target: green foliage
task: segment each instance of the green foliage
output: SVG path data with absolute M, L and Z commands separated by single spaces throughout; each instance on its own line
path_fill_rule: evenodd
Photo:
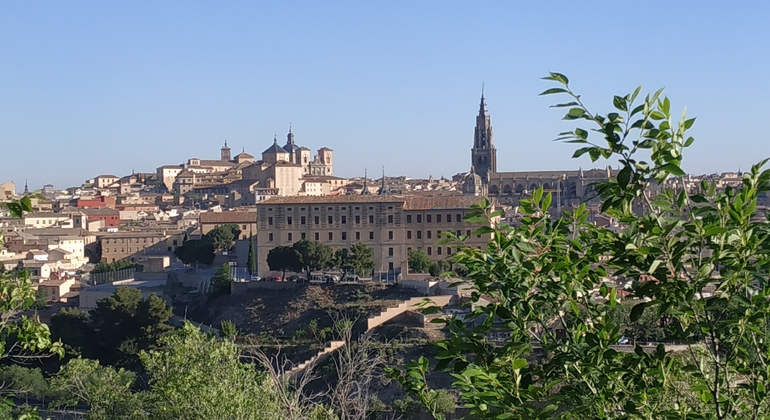
M 81 310 L 77 308 L 69 308 L 65 307 L 60 309 L 60 311 L 52 316 L 50 326 L 52 339 L 63 343 L 66 353 L 68 357 L 97 357 L 87 352 L 93 350 L 94 336 L 95 332 L 90 324 L 87 312 Z
M 369 247 L 362 243 L 358 242 L 352 245 L 350 249 L 345 248 L 339 249 L 335 252 L 333 257 L 328 266 L 333 269 L 338 269 L 344 272 L 349 272 L 351 271 L 360 275 L 369 275 L 375 266 L 374 259 L 374 252 L 373 248 Z
M 403 398 L 395 400 L 391 405 L 393 410 L 404 418 L 414 418 L 419 411 L 420 407 L 419 402 L 411 397 L 407 396 Z
M 374 249 L 360 242 L 352 244 L 347 264 L 356 274 L 363 276 L 369 276 L 372 271 L 375 267 L 374 256 Z
M 292 248 L 298 252 L 299 256 L 299 266 L 303 268 L 307 275 L 307 279 L 309 280 L 312 272 L 325 268 L 332 259 L 332 249 L 327 245 L 317 242 L 312 242 L 304 239 L 294 243 Z
M 141 291 L 133 288 L 120 287 L 110 297 L 97 301 L 97 307 L 91 312 L 90 325 L 95 333 L 88 347 L 88 354 L 96 356 L 103 363 L 115 366 L 135 367 L 138 360 L 139 351 L 156 348 L 158 340 L 173 329 L 169 322 L 173 315 L 171 309 L 164 300 L 154 294 L 150 295 L 147 299 L 143 299 Z
M 100 365 L 97 360 L 79 359 L 70 359 L 50 381 L 51 390 L 55 396 L 53 407 L 75 407 L 81 404 L 87 404 L 90 408 L 87 419 L 137 419 L 144 418 L 141 401 L 137 394 L 130 392 L 131 387 L 135 380 L 135 374 L 130 371 Z
M 419 273 L 427 273 L 433 263 L 425 251 L 421 249 L 413 249 L 407 252 L 408 258 L 408 264 L 410 272 Z
M 216 295 L 230 294 L 231 286 L 233 279 L 231 275 L 231 268 L 229 264 L 223 264 L 217 271 L 213 276 L 211 280 L 212 292 L 215 296 Z
M 226 224 L 215 228 L 205 234 L 205 238 L 213 245 L 216 251 L 227 250 L 231 249 L 234 245 L 235 240 L 239 237 L 241 232 L 237 224 Z
M 31 307 L 31 309 L 40 310 L 46 308 L 48 305 L 48 297 L 47 293 L 43 290 L 39 289 L 35 291 L 35 301 Z
M 25 211 L 26 212 L 32 212 L 33 210 L 31 200 L 31 198 L 35 197 L 39 198 L 43 196 L 36 196 L 28 195 L 18 200 L 13 200 L 5 202 L 0 203 L 0 208 L 6 208 L 12 218 L 22 218 Z
M 238 335 L 238 331 L 236 325 L 232 321 L 228 320 L 223 320 L 220 324 L 219 333 L 220 331 L 220 337 L 229 340 L 234 341 L 237 335 Z
M 32 397 L 43 398 L 48 395 L 48 385 L 44 378 L 40 368 L 29 368 L 17 365 L 6 366 L 0 367 L 0 381 L 3 385 L 3 393 L 11 393 L 16 396 L 27 397 L 34 396 Z
M 213 243 L 205 238 L 200 240 L 188 240 L 174 250 L 174 254 L 185 264 L 197 264 L 210 265 L 213 263 L 215 256 L 214 254 L 215 250 Z
M 592 160 L 617 157 L 621 168 L 612 180 L 595 185 L 603 214 L 618 219 L 624 229 L 616 231 L 590 224 L 588 206 L 582 205 L 554 219 L 545 212 L 553 199 L 540 188 L 519 204 L 524 216 L 520 227 L 499 225 L 489 229 L 492 239 L 483 250 L 464 246 L 463 238 L 451 237 L 458 249 L 453 262 L 468 266 L 475 290 L 470 301 L 478 304 L 483 297 L 489 305 L 475 305 L 469 314 L 445 320 L 451 336 L 440 343 L 436 369 L 450 371 L 461 400 L 475 418 L 500 419 L 590 418 L 599 419 L 723 419 L 768 418 L 770 407 L 766 386 L 770 376 L 770 225 L 756 215 L 757 196 L 770 190 L 770 171 L 761 169 L 764 161 L 744 173 L 741 187 L 721 190 L 705 182 L 695 191 L 684 191 L 684 184 L 670 177 L 681 176 L 682 151 L 695 141 L 685 134 L 695 119 L 672 118 L 670 101 L 658 91 L 636 104 L 641 88 L 612 100 L 617 111 L 602 115 L 589 111 L 569 88 L 567 77 L 554 72 L 547 79 L 562 84 L 542 94 L 567 94 L 571 101 L 555 106 L 569 108 L 564 119 L 592 123 L 593 129 L 579 128 L 562 134 L 559 140 L 584 145 L 575 155 L 589 154 Z M 422 358 L 409 364 L 406 373 L 394 370 L 389 373 L 433 412 L 435 391 L 427 387 L 428 362 Z M 634 352 L 623 353 L 612 347 L 627 333 L 664 335 L 665 341 L 683 343 L 684 356 L 663 344 L 651 351 L 636 344 Z M 607 277 L 626 277 L 634 280 L 626 305 L 615 287 L 604 282 Z M 491 220 L 496 213 L 487 200 L 473 207 L 471 219 Z M 495 345 L 490 340 L 491 334 L 503 332 L 510 335 Z M 591 131 L 604 138 L 594 142 Z
M 113 272 L 125 269 L 133 268 L 139 271 L 144 267 L 141 264 L 124 259 L 110 263 L 104 262 L 98 262 L 95 266 L 93 272 L 94 274 L 99 273 L 109 272 Z
M 278 271 L 282 271 L 282 279 L 284 279 L 287 270 L 294 271 L 301 271 L 303 267 L 300 262 L 301 256 L 297 250 L 289 246 L 279 246 L 268 251 L 267 258 L 267 263 L 270 270 Z
M 272 388 L 262 374 L 258 373 L 254 366 L 240 361 L 241 354 L 237 345 L 227 340 L 223 341 L 202 332 L 187 322 L 183 328 L 163 339 L 163 349 L 142 353 L 141 360 L 148 374 L 151 391 L 148 396 L 146 409 L 149 413 L 149 418 L 158 419 L 275 419 L 289 418 L 282 413 Z
M 50 338 L 50 332 L 48 326 L 40 322 L 36 315 L 32 317 L 25 315 L 19 315 L 22 311 L 34 307 L 36 300 L 35 292 L 26 270 L 0 274 L 0 336 L 0 353 L 5 357 L 28 357 L 30 352 L 35 353 L 48 352 L 56 355 L 63 356 L 64 350 L 61 342 L 53 342 Z

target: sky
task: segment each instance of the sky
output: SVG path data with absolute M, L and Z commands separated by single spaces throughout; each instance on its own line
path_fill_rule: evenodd
M 602 113 L 612 112 L 612 95 L 629 93 L 641 84 L 645 93 L 664 87 L 675 111 L 699 118 L 691 131 L 696 141 L 685 154 L 683 169 L 694 174 L 742 170 L 770 155 L 769 77 L 770 51 L 770 2 L 676 1 L 571 2 L 561 1 L 307 1 L 110 1 L 5 1 L 0 2 L 0 183 L 13 179 L 20 191 L 27 179 L 32 190 L 50 182 L 57 188 L 78 185 L 99 174 L 126 175 L 132 172 L 154 172 L 158 166 L 184 163 L 188 158 L 217 159 L 225 139 L 235 155 L 244 149 L 257 157 L 271 145 L 275 134 L 283 145 L 290 124 L 298 144 L 314 151 L 325 146 L 334 150 L 334 175 L 346 177 L 387 174 L 413 177 L 446 176 L 469 170 L 474 126 L 483 82 L 494 133 L 499 171 L 553 170 L 599 167 L 616 163 L 571 158 L 574 146 L 552 141 L 558 133 L 576 127 L 550 106 L 562 98 L 537 96 L 552 85 L 539 79 L 550 71 L 565 73 L 588 107 Z

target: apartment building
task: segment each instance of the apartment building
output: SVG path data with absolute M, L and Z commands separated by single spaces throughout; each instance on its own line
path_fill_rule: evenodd
M 446 258 L 456 251 L 445 244 L 438 243 L 443 239 L 441 234 L 447 232 L 470 236 L 467 245 L 481 247 L 489 241 L 490 235 L 470 235 L 480 225 L 466 222 L 464 218 L 470 206 L 479 201 L 480 197 L 458 196 L 384 196 L 347 195 L 343 196 L 317 196 L 276 197 L 257 204 L 257 218 L 258 224 L 257 243 L 258 273 L 266 276 L 270 271 L 266 261 L 268 252 L 276 246 L 290 245 L 302 239 L 321 242 L 335 249 L 349 248 L 354 243 L 360 242 L 374 248 L 375 270 L 382 271 L 394 270 L 406 267 L 407 252 L 412 249 L 424 249 L 434 262 Z

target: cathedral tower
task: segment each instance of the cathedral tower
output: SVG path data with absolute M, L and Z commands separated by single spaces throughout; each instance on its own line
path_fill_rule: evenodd
M 489 115 L 487 111 L 483 87 L 482 92 L 479 113 L 476 119 L 476 123 L 474 135 L 474 144 L 471 153 L 471 164 L 484 183 L 488 182 L 490 174 L 496 173 L 496 150 L 494 146 L 494 139 Z

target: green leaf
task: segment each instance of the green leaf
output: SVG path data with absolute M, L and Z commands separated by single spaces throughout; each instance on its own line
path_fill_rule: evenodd
M 564 103 L 552 105 L 551 104 L 550 108 L 558 108 L 576 106 L 580 104 L 576 102 L 567 102 L 569 103 Z
M 541 79 L 546 80 L 550 80 L 559 82 L 566 86 L 569 82 L 568 78 L 564 75 L 556 72 L 549 72 L 549 76 L 544 77 Z
M 622 111 L 626 111 L 628 110 L 627 105 L 626 98 L 618 96 L 614 96 L 613 100 L 613 104 L 615 108 Z
M 566 120 L 572 120 L 580 118 L 584 116 L 585 114 L 585 110 L 581 108 L 576 107 L 570 109 L 567 114 L 564 118 Z
M 593 147 L 584 147 L 579 149 L 574 152 L 572 158 L 577 158 L 583 155 L 584 154 L 589 152 L 595 148 Z
M 642 315 L 644 310 L 648 303 L 649 302 L 641 302 L 633 307 L 630 314 L 630 319 L 633 323 L 640 319 L 641 315 Z
M 569 92 L 566 89 L 562 88 L 550 88 L 540 93 L 539 96 L 541 96 L 559 93 L 565 93 Z
M 670 163 L 668 164 L 662 165 L 659 169 L 664 172 L 665 172 L 674 176 L 684 176 L 685 172 L 678 166 L 674 164 Z

